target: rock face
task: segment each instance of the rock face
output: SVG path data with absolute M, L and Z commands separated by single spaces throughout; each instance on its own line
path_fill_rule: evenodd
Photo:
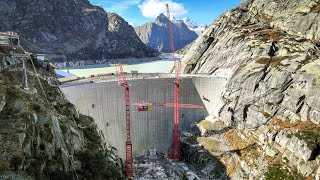
M 13 31 L 18 32 L 21 36 L 22 45 L 28 51 L 38 53 L 46 53 L 52 61 L 79 60 L 94 60 L 125 57 L 142 57 L 152 55 L 148 52 L 146 47 L 136 35 L 133 28 L 123 19 L 116 14 L 106 12 L 101 8 L 90 4 L 88 0 L 67 0 L 63 1 L 55 0 L 42 1 L 34 0 L 0 0 L 0 31 Z
M 168 27 L 168 19 L 164 14 L 160 14 L 157 18 L 155 22 L 150 22 L 143 25 L 135 28 L 136 33 L 145 44 L 151 49 L 157 52 L 162 52 L 167 53 L 172 52 L 169 32 Z M 172 27 L 173 35 L 175 46 L 175 50 L 179 50 L 195 40 L 199 36 L 193 31 L 189 30 L 182 20 L 173 20 Z
M 232 10 L 220 16 L 193 45 L 182 60 L 184 71 L 190 73 L 204 73 L 215 74 L 227 69 L 232 71 L 233 75 L 229 78 L 224 95 L 225 105 L 221 111 L 220 116 L 230 124 L 240 127 L 256 128 L 270 121 L 270 119 L 266 114 L 276 117 L 284 121 L 292 122 L 309 120 L 319 125 L 320 107 L 318 94 L 320 87 L 319 65 L 320 67 L 318 35 L 320 20 L 319 15 L 319 2 L 314 0 L 300 1 L 271 1 L 249 0 Z
M 320 80 L 320 46 L 319 42 L 320 20 L 320 2 L 316 0 L 295 1 L 291 0 L 247 0 L 236 8 L 221 15 L 193 44 L 182 60 L 183 69 L 185 73 L 206 73 L 219 76 L 224 72 L 228 75 L 225 90 L 221 97 L 224 101 L 224 105 L 220 110 L 218 118 L 237 130 L 249 131 L 260 138 L 260 142 L 253 138 L 253 143 L 259 144 L 258 156 L 265 155 L 282 159 L 278 164 L 294 168 L 301 176 L 319 179 L 318 171 L 320 146 L 319 140 L 320 118 L 319 100 Z M 244 161 L 239 161 L 239 165 L 252 177 L 257 176 L 256 171 L 262 173 L 263 166 L 253 169 L 248 167 Z M 277 171 L 278 167 L 270 167 L 266 176 L 273 177 L 272 173 Z M 260 164 L 267 163 L 264 159 Z M 265 124 L 267 131 L 263 131 Z
M 291 127 L 287 125 L 285 128 L 278 125 L 261 126 L 258 130 L 238 129 L 226 126 L 223 121 L 216 120 L 204 120 L 197 124 L 192 125 L 187 132 L 182 132 L 181 142 L 182 150 L 182 158 L 186 161 L 192 164 L 201 172 L 200 176 L 209 177 L 209 179 L 256 179 L 260 177 L 264 179 L 315 179 L 319 178 L 319 153 L 320 127 L 310 122 L 300 122 Z
M 119 179 L 123 178 L 122 171 L 122 163 L 120 158 L 116 154 L 115 150 L 105 145 L 103 139 L 92 118 L 79 114 L 73 105 L 64 99 L 57 87 L 49 86 L 44 77 L 49 74 L 40 69 L 36 69 L 40 74 L 41 82 L 44 88 L 48 103 L 36 79 L 34 73 L 28 71 L 29 91 L 23 90 L 21 80 L 22 68 L 20 63 L 15 69 L 9 68 L 0 73 L 0 141 L 1 145 L 0 154 L 0 179 Z M 27 63 L 29 69 L 31 69 L 31 64 Z

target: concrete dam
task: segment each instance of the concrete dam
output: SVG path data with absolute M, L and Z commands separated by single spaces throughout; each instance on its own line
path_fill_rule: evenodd
M 166 103 L 174 101 L 174 76 L 137 79 L 132 78 L 127 80 L 130 85 L 131 133 L 133 148 L 133 157 L 137 157 L 148 154 L 148 149 L 156 148 L 159 153 L 167 153 L 171 147 L 172 143 L 173 126 L 174 122 L 173 117 L 173 108 L 155 106 L 152 111 L 138 111 L 138 107 L 131 104 L 141 102 L 149 102 Z M 118 85 L 117 78 L 106 80 L 96 79 L 93 81 L 82 82 L 80 81 L 62 85 L 60 88 L 70 102 L 74 104 L 80 113 L 93 117 L 99 129 L 102 133 L 107 143 L 116 148 L 121 159 L 125 157 L 125 123 L 125 105 L 124 92 L 123 88 Z M 180 103 L 187 104 L 193 104 L 205 107 L 205 109 L 180 109 L 180 130 L 182 131 L 189 127 L 192 123 L 202 120 L 210 114 L 217 113 L 222 104 L 220 97 L 227 80 L 217 77 L 196 75 L 181 76 L 180 95 Z

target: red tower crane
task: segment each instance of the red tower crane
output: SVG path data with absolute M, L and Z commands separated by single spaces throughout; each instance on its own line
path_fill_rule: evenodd
M 131 136 L 130 125 L 130 102 L 129 89 L 130 85 L 127 83 L 125 75 L 123 71 L 122 64 L 120 63 L 118 63 L 119 75 L 119 80 L 118 84 L 124 88 L 125 92 L 125 101 L 126 119 L 126 144 L 125 142 L 126 150 L 126 174 L 128 179 L 131 179 L 133 175 L 133 171 L 132 148 Z
M 170 40 L 172 49 L 172 53 L 174 60 L 175 69 L 175 73 L 176 79 L 174 85 L 175 83 L 174 92 L 174 125 L 173 136 L 173 140 L 172 155 L 171 153 L 172 159 L 177 161 L 180 160 L 180 140 L 179 121 L 179 116 L 180 92 L 180 76 L 179 78 L 180 72 L 180 61 L 177 61 L 175 55 L 175 51 L 173 35 L 172 30 L 172 24 L 170 16 L 169 6 L 170 5 L 166 4 L 167 13 L 168 25 L 170 36 Z
M 179 109 L 182 108 L 203 109 L 204 107 L 196 105 L 190 104 L 180 104 L 180 72 L 181 68 L 180 61 L 177 61 L 175 54 L 174 42 L 172 30 L 172 23 L 170 19 L 170 15 L 169 6 L 170 5 L 166 4 L 168 23 L 168 27 L 170 35 L 170 39 L 172 50 L 172 54 L 174 59 L 175 73 L 174 99 L 174 103 L 147 103 L 145 102 L 135 103 L 132 105 L 137 105 L 139 106 L 139 110 L 142 109 L 148 109 L 148 106 L 159 106 L 170 107 L 174 107 L 174 123 L 173 136 L 173 140 L 172 151 L 170 152 L 171 156 L 171 158 L 175 161 L 179 161 L 180 159 L 180 140 L 179 119 Z M 140 108 L 143 107 L 145 108 Z

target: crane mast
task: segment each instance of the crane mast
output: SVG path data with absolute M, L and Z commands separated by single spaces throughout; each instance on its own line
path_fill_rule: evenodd
M 174 59 L 175 71 L 174 92 L 174 102 L 172 103 L 164 102 L 166 103 L 152 102 L 140 102 L 132 104 L 138 106 L 138 111 L 150 111 L 149 107 L 152 106 L 173 107 L 174 109 L 174 120 L 173 137 L 173 141 L 172 148 L 170 154 L 171 158 L 175 161 L 179 161 L 180 159 L 180 140 L 179 119 L 179 109 L 181 108 L 194 109 L 205 109 L 203 108 L 205 107 L 192 104 L 180 104 L 180 70 L 181 68 L 180 61 L 177 61 L 175 54 L 174 42 L 172 30 L 172 23 L 170 20 L 169 4 L 166 4 L 167 12 L 168 23 L 168 27 L 170 35 L 170 40 L 172 48 L 172 54 Z M 123 72 L 122 74 L 123 78 L 121 79 L 125 79 Z M 121 73 L 122 72 L 122 68 L 120 65 L 121 69 Z M 126 81 L 121 81 L 124 82 Z M 129 93 L 129 88 L 128 91 Z
M 125 142 L 126 150 L 126 174 L 128 179 L 131 179 L 133 175 L 133 171 L 132 148 L 131 136 L 130 123 L 130 104 L 129 87 L 130 87 L 126 80 L 125 75 L 123 71 L 122 64 L 120 63 L 118 63 L 119 73 L 119 80 L 118 84 L 124 88 L 125 94 L 125 102 L 126 120 L 126 144 Z
M 172 50 L 172 54 L 174 59 L 175 71 L 175 76 L 176 78 L 174 84 L 175 84 L 174 91 L 174 121 L 173 140 L 172 153 L 171 155 L 173 160 L 178 161 L 180 160 L 180 140 L 179 121 L 179 114 L 180 94 L 180 76 L 179 78 L 180 72 L 180 61 L 177 61 L 175 54 L 174 40 L 172 30 L 172 24 L 170 16 L 169 6 L 170 5 L 166 4 L 167 13 L 168 23 L 168 27 L 170 35 L 170 39 Z

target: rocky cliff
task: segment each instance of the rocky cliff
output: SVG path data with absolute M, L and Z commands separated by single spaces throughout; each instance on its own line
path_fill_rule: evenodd
M 140 38 L 149 48 L 158 52 L 162 52 L 167 53 L 172 52 L 169 32 L 168 27 L 168 19 L 164 14 L 160 14 L 157 18 L 155 22 L 150 22 L 143 25 L 135 28 L 136 33 Z M 172 24 L 172 28 L 175 47 L 175 50 L 179 50 L 195 40 L 199 36 L 195 32 L 190 30 L 185 24 L 182 20 L 174 20 Z
M 26 50 L 35 53 L 46 53 L 52 61 L 79 60 L 94 60 L 125 57 L 142 57 L 152 55 L 148 52 L 146 47 L 136 35 L 133 28 L 123 19 L 116 14 L 106 12 L 101 8 L 90 4 L 88 0 L 67 0 L 63 1 L 55 0 L 42 1 L 36 0 L 0 0 L 0 31 L 14 31 L 19 33 L 22 37 L 22 46 L 26 47 Z
M 206 73 L 221 76 L 222 72 L 228 76 L 224 76 L 228 82 L 221 97 L 225 101 L 224 105 L 215 116 L 231 127 L 243 130 L 235 134 L 244 141 L 249 141 L 250 136 L 254 137 L 251 143 L 257 146 L 259 157 L 266 153 L 266 157 L 279 157 L 285 163 L 277 162 L 279 167 L 264 168 L 273 172 L 284 164 L 295 169 L 305 177 L 319 178 L 319 152 L 320 146 L 319 142 L 320 106 L 319 92 L 320 88 L 320 51 L 319 46 L 320 4 L 319 0 L 305 0 L 301 1 L 295 0 L 247 0 L 236 8 L 221 15 L 195 42 L 182 60 L 184 73 Z M 246 171 L 248 176 L 255 177 L 261 169 L 264 161 L 260 161 L 261 165 L 254 168 L 248 166 L 247 158 L 244 163 L 240 156 L 239 165 Z M 251 159 L 252 164 L 258 163 Z
M 96 125 L 91 117 L 84 116 L 78 113 L 74 106 L 65 99 L 56 86 L 47 84 L 50 76 L 48 72 L 37 68 L 40 73 L 40 80 L 45 93 L 41 90 L 32 66 L 27 62 L 28 73 L 29 90 L 22 89 L 22 68 L 21 64 L 16 64 L 0 72 L 0 141 L 1 145 L 0 152 L 0 179 L 91 179 L 119 179 L 123 178 L 122 171 L 122 163 L 120 158 L 116 154 L 116 150 L 105 145 L 101 133 L 97 130 Z

